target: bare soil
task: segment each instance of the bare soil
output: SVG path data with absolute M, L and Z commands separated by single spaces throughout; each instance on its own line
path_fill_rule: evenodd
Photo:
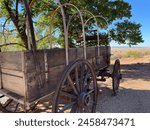
M 113 96 L 112 93 L 112 82 L 110 77 L 107 81 L 108 82 L 98 82 L 99 88 L 100 88 L 99 95 L 98 99 L 97 112 L 108 113 L 149 113 L 150 111 L 150 55 L 146 55 L 140 58 L 124 58 L 121 54 L 128 50 L 126 49 L 114 49 L 112 51 L 114 55 L 112 59 L 112 65 L 114 62 L 115 58 L 117 58 L 117 54 L 119 55 L 121 59 L 120 58 L 121 63 L 122 75 L 123 79 L 121 81 L 120 86 L 120 90 L 117 96 Z M 150 52 L 150 49 L 138 49 L 138 51 L 142 51 L 141 52 L 149 50 Z

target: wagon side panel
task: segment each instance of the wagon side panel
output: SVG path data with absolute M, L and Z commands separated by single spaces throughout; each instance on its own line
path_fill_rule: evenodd
M 23 52 L 6 52 L 2 53 L 1 51 L 0 56 L 0 61 L 1 77 L 1 89 L 5 89 L 9 91 L 17 94 L 21 96 L 24 96 L 25 86 L 24 77 L 23 79 L 24 75 L 23 70 L 22 71 L 22 66 Z
M 48 84 L 51 89 L 51 91 L 55 91 L 56 88 L 59 82 L 63 71 L 64 71 L 66 62 L 65 53 L 65 49 L 49 49 L 51 50 L 47 50 L 47 60 L 48 76 Z M 71 62 L 76 59 L 76 50 L 74 47 L 73 49 L 69 49 L 69 62 Z
M 104 68 L 109 66 L 110 60 L 110 47 L 108 46 L 100 46 L 99 49 L 100 54 L 99 59 L 100 64 L 99 62 L 99 68 Z
M 24 64 L 25 73 L 26 87 L 26 93 L 28 102 L 31 102 L 43 96 L 44 94 L 44 90 L 46 90 L 47 89 L 45 76 L 45 68 L 44 55 L 44 51 L 39 51 L 35 53 L 34 53 L 30 51 L 26 51 L 25 53 Z

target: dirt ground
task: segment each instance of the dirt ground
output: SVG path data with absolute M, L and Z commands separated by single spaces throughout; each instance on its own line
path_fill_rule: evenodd
M 121 58 L 121 63 L 122 75 L 123 79 L 121 81 L 119 94 L 117 96 L 113 96 L 112 93 L 112 83 L 111 79 L 108 79 L 107 82 L 98 82 L 99 88 L 100 88 L 99 95 L 98 99 L 97 112 L 106 113 L 149 113 L 150 111 L 150 55 L 145 55 L 144 57 L 138 58 Z M 120 55 L 120 54 L 122 50 L 120 50 L 118 49 L 112 52 L 117 53 Z M 114 59 L 118 57 L 113 58 L 112 63 L 114 63 Z M 140 50 L 138 51 L 142 51 L 144 50 Z

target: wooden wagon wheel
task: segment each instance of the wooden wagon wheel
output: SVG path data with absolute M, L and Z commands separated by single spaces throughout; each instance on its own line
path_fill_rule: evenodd
M 0 111 L 4 112 L 5 113 L 20 113 L 25 112 L 24 110 L 24 109 L 23 105 L 4 95 L 0 95 Z M 26 111 L 27 112 L 35 112 L 33 111 L 37 109 L 35 109 L 38 103 L 38 102 L 34 104 Z
M 113 69 L 112 78 L 113 91 L 114 95 L 117 95 L 119 88 L 120 80 L 122 76 L 121 77 L 120 65 L 120 61 L 118 58 L 115 62 Z
M 80 113 L 85 112 L 90 113 L 95 112 L 96 108 L 97 98 L 97 83 L 95 74 L 92 67 L 88 61 L 84 60 L 78 60 L 76 61 L 67 67 L 61 78 L 60 82 L 57 89 L 55 93 L 53 105 L 53 112 L 68 113 Z

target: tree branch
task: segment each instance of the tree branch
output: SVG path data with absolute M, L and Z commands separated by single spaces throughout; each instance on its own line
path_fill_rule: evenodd
M 16 0 L 16 19 L 18 22 L 19 17 L 18 19 L 18 8 L 19 0 Z
M 26 49 L 28 49 L 28 45 L 27 36 L 25 30 L 25 22 L 19 25 L 18 23 L 19 23 L 17 16 L 18 17 L 17 15 L 16 17 L 13 11 L 9 5 L 10 3 L 9 4 L 10 0 L 4 0 L 4 4 L 7 11 L 9 15 L 17 30 L 19 35 L 20 35 L 20 37 L 24 43 L 24 44 L 26 47 Z M 18 4 L 16 3 L 16 7 L 18 10 L 18 5 L 19 3 Z M 16 0 L 16 2 L 18 1 L 19 2 L 19 0 Z M 16 13 L 18 13 L 17 11 Z
M 42 40 L 46 38 L 51 35 L 51 34 L 47 34 L 49 35 L 44 36 L 36 41 L 36 43 L 38 43 Z M 54 30 L 52 33 L 53 35 L 53 33 L 57 31 L 58 29 Z
M 17 22 L 16 17 L 14 13 L 10 7 L 9 6 L 9 1 L 4 0 L 4 2 L 6 9 L 8 12 L 10 16 L 10 17 L 14 23 L 17 28 L 18 26 L 18 20 Z M 19 28 L 16 29 L 19 30 Z
M 31 10 L 32 7 L 35 1 L 36 0 L 32 0 L 29 4 L 29 9 Z
M 24 48 L 25 48 L 25 46 L 18 43 L 6 43 L 1 45 L 0 44 L 0 48 L 4 47 L 5 46 L 14 45 L 18 45 Z

